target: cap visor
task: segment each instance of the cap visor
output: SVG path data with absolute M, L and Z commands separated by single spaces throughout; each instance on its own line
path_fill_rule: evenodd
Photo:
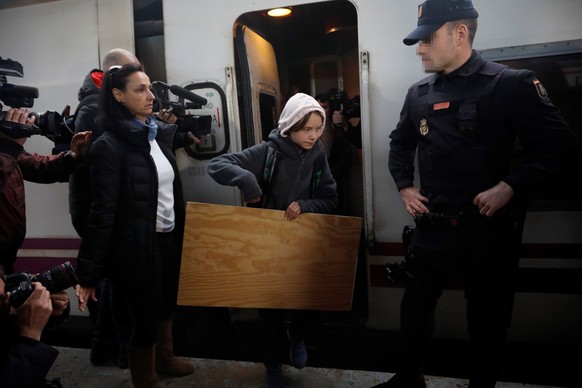
M 403 39 L 403 43 L 406 45 L 413 45 L 422 40 L 430 37 L 432 33 L 442 26 L 442 24 L 424 24 L 419 26 Z

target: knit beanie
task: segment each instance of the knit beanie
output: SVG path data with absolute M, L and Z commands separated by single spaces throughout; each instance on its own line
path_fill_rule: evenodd
M 282 137 L 286 137 L 290 128 L 308 114 L 315 111 L 319 112 L 323 118 L 323 122 L 320 131 L 320 135 L 325 127 L 325 111 L 313 97 L 303 93 L 296 93 L 288 100 L 284 107 L 278 122 L 278 127 Z

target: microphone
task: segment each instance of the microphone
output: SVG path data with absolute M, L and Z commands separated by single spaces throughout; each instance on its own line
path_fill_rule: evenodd
M 193 93 L 186 89 L 176 85 L 171 85 L 169 89 L 175 95 L 201 105 L 206 105 L 207 103 L 207 99 L 197 95 Z

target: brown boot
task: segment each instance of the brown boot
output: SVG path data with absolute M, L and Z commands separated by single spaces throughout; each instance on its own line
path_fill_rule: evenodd
M 188 375 L 194 373 L 194 366 L 190 363 L 180 358 L 174 356 L 173 352 L 172 321 L 162 321 L 156 344 L 156 358 L 155 369 L 157 372 L 179 377 Z
M 155 353 L 154 346 L 146 347 L 137 347 L 128 345 L 126 348 L 131 378 L 135 388 L 159 388 L 159 385 L 156 373 L 154 369 L 155 361 Z

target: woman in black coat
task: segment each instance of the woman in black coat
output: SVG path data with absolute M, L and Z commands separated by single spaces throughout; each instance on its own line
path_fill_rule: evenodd
M 176 303 L 185 212 L 181 183 L 171 145 L 175 126 L 155 122 L 151 116 L 154 100 L 150 81 L 139 65 L 129 64 L 121 67 L 115 65 L 105 74 L 100 95 L 100 118 L 104 133 L 93 143 L 91 152 L 92 202 L 86 232 L 79 251 L 77 264 L 79 308 L 83 311 L 89 298 L 95 299 L 95 288 L 103 276 L 110 278 L 114 297 L 114 317 L 128 328 L 128 357 L 132 380 L 135 387 L 158 387 L 156 371 L 182 377 L 193 372 L 193 366 L 172 356 L 172 312 Z

